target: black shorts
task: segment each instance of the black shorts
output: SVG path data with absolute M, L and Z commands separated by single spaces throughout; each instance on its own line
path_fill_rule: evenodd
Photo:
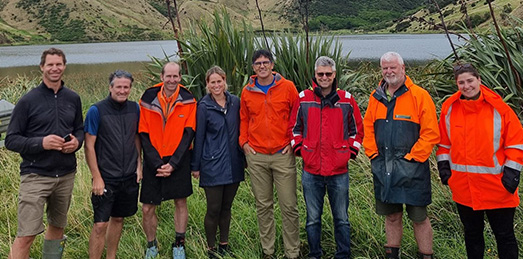
M 139 185 L 136 181 L 136 177 L 133 177 L 127 180 L 119 182 L 105 182 L 105 186 L 106 192 L 100 196 L 92 194 L 91 198 L 94 214 L 94 222 L 108 222 L 110 217 L 128 217 L 134 215 L 137 211 L 137 204 L 139 188 Z
M 146 161 L 143 166 L 143 175 L 140 198 L 140 202 L 148 204 L 160 205 L 162 201 L 174 199 L 186 198 L 193 193 L 191 179 L 190 163 L 191 159 L 191 152 L 187 151 L 181 159 L 180 166 L 173 171 L 169 177 L 156 177 L 156 168 L 152 168 Z M 164 163 L 168 163 L 170 157 L 164 157 L 163 159 Z

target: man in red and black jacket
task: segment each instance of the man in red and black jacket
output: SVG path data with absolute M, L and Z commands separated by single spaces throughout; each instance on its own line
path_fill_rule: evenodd
M 291 144 L 296 155 L 303 157 L 303 168 L 302 183 L 307 212 L 307 221 L 306 226 L 309 248 L 309 258 L 320 258 L 323 253 L 320 245 L 321 229 L 321 217 L 325 192 L 327 191 L 333 217 L 335 237 L 337 248 L 335 258 L 350 258 L 350 225 L 348 217 L 349 193 L 348 161 L 356 157 L 360 148 L 363 137 L 363 130 L 362 117 L 354 97 L 348 92 L 337 88 L 336 79 L 336 65 L 334 60 L 325 56 L 317 58 L 315 65 L 315 76 L 312 89 L 304 90 L 299 95 L 299 102 L 295 103 L 291 115 L 289 126 L 291 137 Z

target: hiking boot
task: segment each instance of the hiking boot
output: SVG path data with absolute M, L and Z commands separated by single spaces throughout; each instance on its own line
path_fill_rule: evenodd
M 173 250 L 172 248 L 173 254 L 173 259 L 186 259 L 185 250 L 184 251 L 184 246 L 174 246 L 173 244 Z
M 153 246 L 148 248 L 147 247 L 145 255 L 145 259 L 152 259 L 157 258 L 158 254 L 158 248 L 155 246 Z
M 433 254 L 424 254 L 418 251 L 418 258 L 421 259 L 431 259 L 435 258 L 433 256 Z
M 389 247 L 385 246 L 385 258 L 390 259 L 399 259 L 400 257 L 400 248 L 398 247 Z
M 229 244 L 219 244 L 218 249 L 218 253 L 221 257 L 225 257 L 228 256 L 234 258 L 235 258 L 235 256 L 228 245 Z
M 208 256 L 209 259 L 216 259 L 220 258 L 218 254 L 218 253 L 217 249 L 213 247 L 214 248 L 211 248 L 207 250 Z

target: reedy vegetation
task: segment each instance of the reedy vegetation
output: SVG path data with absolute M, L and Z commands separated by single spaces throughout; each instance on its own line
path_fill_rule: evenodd
M 203 73 L 213 64 L 221 65 L 227 72 L 231 91 L 237 95 L 252 72 L 250 55 L 257 46 L 255 35 L 244 29 L 240 30 L 225 16 L 217 15 L 212 25 L 199 24 L 198 30 L 186 33 L 182 39 L 188 50 L 183 56 L 189 68 L 183 82 L 196 93 L 202 95 L 204 87 Z M 317 42 L 310 45 L 317 49 L 311 51 L 310 64 L 306 63 L 303 36 L 275 34 L 271 37 L 276 59 L 276 70 L 295 82 L 300 90 L 308 86 L 310 79 L 304 75 L 312 75 L 314 59 L 320 55 L 330 55 L 338 61 L 338 71 L 340 86 L 354 94 L 363 113 L 366 109 L 368 97 L 381 77 L 379 68 L 373 63 L 365 62 L 349 67 L 347 57 L 343 57 L 330 37 L 316 37 Z M 349 163 L 350 187 L 350 198 L 349 213 L 352 226 L 352 240 L 353 258 L 381 258 L 385 241 L 383 219 L 374 212 L 374 195 L 369 160 L 360 153 L 356 160 Z M 435 159 L 431 156 L 433 204 L 429 206 L 429 214 L 434 230 L 434 250 L 438 258 L 465 258 L 465 251 L 462 227 L 448 187 L 442 186 L 437 175 Z M 66 233 L 69 237 L 64 258 L 87 258 L 89 233 L 92 226 L 92 208 L 90 202 L 90 174 L 82 150 L 78 154 L 78 171 Z M 254 200 L 248 176 L 246 182 L 242 183 L 233 205 L 230 242 L 237 258 L 260 258 L 261 249 L 259 244 Z M 0 240 L 0 254 L 7 254 L 16 234 L 17 196 L 19 181 L 19 155 L 0 148 L 0 171 L 5 174 L 0 179 Z M 424 66 L 407 66 L 407 72 L 413 80 L 430 92 L 439 108 L 446 95 L 455 92 L 456 88 L 452 78 L 450 60 L 432 62 Z M 189 258 L 203 258 L 207 255 L 203 224 L 205 209 L 205 196 L 203 190 L 197 186 L 197 181 L 193 180 L 194 193 L 189 199 L 189 220 L 186 246 Z M 107 96 L 107 74 L 78 74 L 68 76 L 63 80 L 82 96 L 84 115 L 90 105 Z M 141 210 L 134 216 L 126 219 L 118 254 L 119 258 L 139 258 L 144 251 L 145 237 L 141 228 Z M 158 210 L 159 219 L 158 238 L 160 244 L 161 258 L 170 258 L 170 244 L 174 239 L 173 202 L 165 202 Z M 38 84 L 40 78 L 19 77 L 1 83 L 10 86 L 2 88 L 0 97 L 14 103 L 32 87 Z M 135 81 L 130 99 L 137 101 L 145 88 L 151 85 L 151 81 L 158 82 L 159 69 L 165 60 L 155 58 L 146 72 L 134 73 Z M 464 45 L 462 52 L 475 50 L 477 58 L 469 60 L 481 69 L 483 65 L 505 67 L 503 58 L 482 60 L 490 50 L 495 57 L 502 56 L 504 52 L 491 50 L 492 46 L 477 45 Z M 323 248 L 328 256 L 332 256 L 335 250 L 332 220 L 329 206 L 326 199 L 323 218 Z M 403 258 L 414 258 L 417 248 L 409 221 L 405 216 L 405 231 L 402 244 Z M 298 207 L 300 214 L 300 238 L 303 244 L 302 252 L 306 253 L 305 208 L 301 187 L 298 187 Z M 523 256 L 523 218 L 521 207 L 517 207 L 515 219 L 515 232 L 520 244 L 520 256 Z M 491 230 L 487 226 L 486 235 L 486 258 L 497 258 L 495 239 Z M 279 258 L 283 257 L 280 210 L 276 205 L 277 230 L 276 251 Z M 506 71 L 483 69 L 481 73 L 484 79 L 491 78 L 498 83 Z M 39 234 L 31 253 L 32 258 L 40 258 L 43 236 Z M 516 92 L 512 95 L 505 95 L 506 101 L 521 100 L 522 92 Z M 298 183 L 301 183 L 301 159 L 297 158 Z M 485 34 L 488 39 L 497 36 Z

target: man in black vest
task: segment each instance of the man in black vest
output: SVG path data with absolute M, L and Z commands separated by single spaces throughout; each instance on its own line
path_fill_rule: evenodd
M 128 217 L 136 214 L 139 184 L 142 177 L 141 158 L 141 145 L 138 135 L 139 107 L 137 103 L 128 100 L 133 80 L 132 75 L 126 71 L 118 70 L 109 76 L 109 97 L 91 106 L 86 116 L 85 125 L 85 150 L 86 160 L 92 175 L 92 202 L 94 214 L 94 224 L 89 243 L 89 258 L 101 258 L 105 241 L 107 246 L 106 258 L 116 258 L 116 253 L 122 230 L 124 217 Z M 110 234 L 106 237 L 107 230 Z

